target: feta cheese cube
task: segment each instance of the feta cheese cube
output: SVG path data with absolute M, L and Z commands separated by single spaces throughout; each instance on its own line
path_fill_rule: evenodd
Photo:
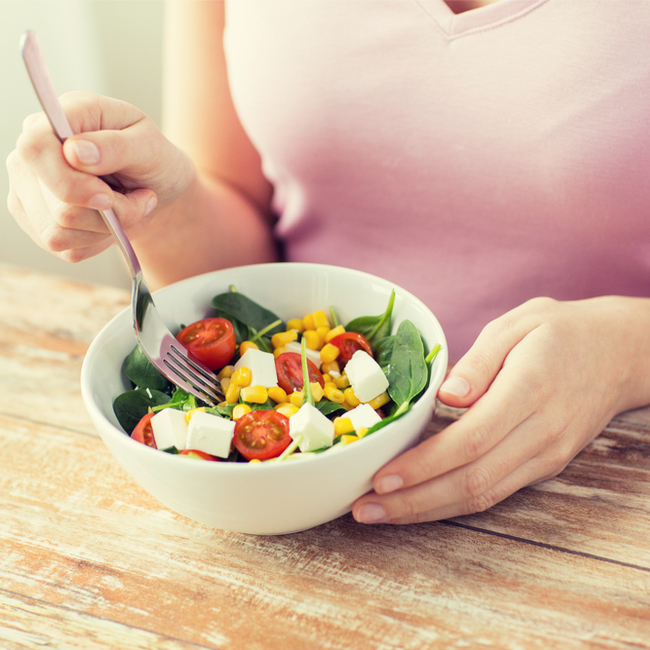
M 362 350 L 357 350 L 345 366 L 345 371 L 356 396 L 362 402 L 368 402 L 387 390 L 389 383 L 387 378 L 378 363 L 366 352 Z
M 297 413 L 290 417 L 289 421 L 291 438 L 295 440 L 299 436 L 303 436 L 298 446 L 301 452 L 305 452 L 331 446 L 334 438 L 334 424 L 315 407 L 305 401 Z
M 188 426 L 186 448 L 198 450 L 222 458 L 227 458 L 230 452 L 232 439 L 234 434 L 235 422 L 205 411 L 197 411 L 192 416 Z
M 151 418 L 151 422 L 156 446 L 160 449 L 166 449 L 171 447 L 175 447 L 180 450 L 185 449 L 188 426 L 184 412 L 174 408 L 164 408 Z
M 320 356 L 320 351 L 306 348 L 306 355 L 307 359 L 312 361 L 319 369 L 321 365 Z M 286 351 L 301 354 L 301 343 L 293 341 L 285 345 Z
M 344 416 L 350 419 L 355 430 L 358 430 L 362 428 L 370 428 L 382 420 L 380 416 L 369 404 L 361 404 L 356 407 L 348 411 Z
M 277 375 L 274 355 L 254 348 L 249 348 L 235 364 L 235 369 L 242 367 L 246 367 L 252 372 L 252 377 L 251 386 L 263 386 L 267 388 L 273 386 L 277 386 Z

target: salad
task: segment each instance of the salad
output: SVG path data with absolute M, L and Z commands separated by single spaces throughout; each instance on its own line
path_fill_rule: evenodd
M 114 400 L 113 410 L 121 426 L 134 440 L 165 452 L 206 460 L 253 463 L 301 458 L 360 440 L 403 415 L 420 396 L 429 383 L 430 366 L 441 346 L 437 345 L 427 353 L 422 338 L 412 322 L 404 319 L 392 334 L 393 290 L 384 314 L 357 317 L 345 325 L 340 323 L 333 307 L 293 318 L 285 322 L 272 312 L 233 288 L 214 297 L 212 301 L 213 315 L 180 328 L 176 339 L 218 376 L 224 399 L 213 407 L 169 382 L 148 360 L 137 345 L 124 361 L 123 370 L 133 386 Z

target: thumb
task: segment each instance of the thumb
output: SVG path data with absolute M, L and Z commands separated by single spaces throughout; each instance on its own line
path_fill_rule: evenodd
M 458 408 L 466 408 L 472 404 L 485 393 L 500 370 L 507 354 L 507 350 L 503 350 L 491 340 L 481 335 L 471 348 L 457 363 L 450 371 L 438 392 L 438 399 L 446 405 Z

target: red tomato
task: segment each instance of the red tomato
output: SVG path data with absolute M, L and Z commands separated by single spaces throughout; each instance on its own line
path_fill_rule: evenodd
M 373 354 L 372 349 L 368 340 L 361 334 L 354 332 L 345 332 L 329 340 L 329 343 L 339 348 L 340 352 L 336 360 L 342 370 L 345 365 L 358 350 L 363 350 L 368 353 L 372 358 Z
M 186 349 L 211 370 L 220 369 L 227 365 L 234 355 L 236 344 L 234 329 L 230 321 L 222 318 L 206 318 L 189 325 L 180 331 L 176 338 Z
M 151 423 L 151 419 L 154 415 L 154 413 L 147 413 L 139 422 L 136 426 L 131 435 L 131 438 L 141 443 L 153 448 L 157 448 Z
M 193 458 L 205 460 L 210 461 L 220 461 L 219 457 L 209 454 L 200 450 L 188 449 L 178 451 L 179 455 L 187 456 Z
M 292 440 L 289 434 L 289 419 L 284 415 L 273 410 L 254 410 L 247 413 L 236 421 L 234 433 L 233 444 L 245 459 L 249 460 L 254 459 L 265 460 L 279 456 L 288 446 Z
M 278 384 L 288 395 L 294 391 L 303 389 L 303 373 L 300 353 L 290 352 L 286 352 L 279 355 L 275 362 L 278 379 Z M 315 364 L 311 361 L 307 360 L 310 384 L 317 381 L 324 387 L 324 381 L 323 376 Z

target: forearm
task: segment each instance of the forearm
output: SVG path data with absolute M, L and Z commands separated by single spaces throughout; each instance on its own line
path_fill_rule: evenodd
M 156 288 L 198 274 L 232 266 L 273 261 L 278 259 L 277 248 L 272 233 L 270 215 L 264 213 L 239 191 L 226 183 L 212 180 L 206 176 L 194 175 L 187 188 L 175 201 L 154 211 L 135 235 L 132 235 L 133 244 L 151 288 Z

